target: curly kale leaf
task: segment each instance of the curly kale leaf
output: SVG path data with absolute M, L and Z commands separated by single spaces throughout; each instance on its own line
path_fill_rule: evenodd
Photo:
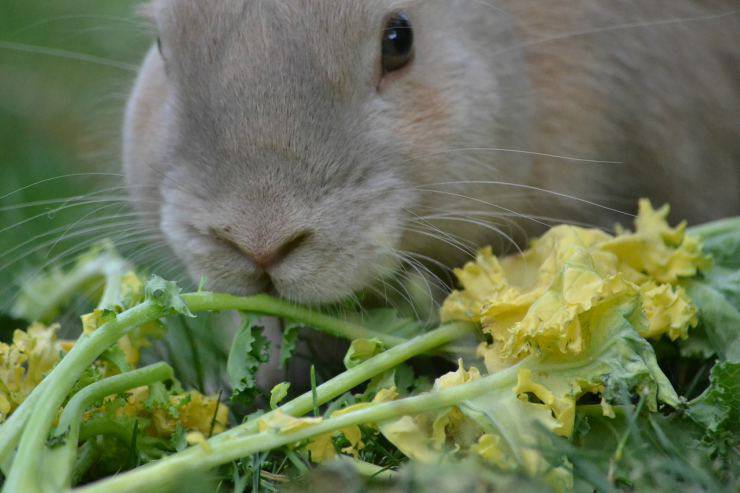
M 181 291 L 175 282 L 169 281 L 155 275 L 147 283 L 145 287 L 145 298 L 163 308 L 173 313 L 178 313 L 185 316 L 195 317 L 181 297 Z
M 235 338 L 230 351 L 227 363 L 227 373 L 233 390 L 232 397 L 232 402 L 239 402 L 249 406 L 260 393 L 257 384 L 257 372 L 260 366 L 269 360 L 270 348 L 270 342 L 263 334 L 264 328 L 257 325 L 254 317 L 247 317 L 243 326 Z

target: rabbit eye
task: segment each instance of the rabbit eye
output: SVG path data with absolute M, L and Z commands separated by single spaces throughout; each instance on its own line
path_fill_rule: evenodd
M 406 66 L 412 60 L 414 52 L 414 35 L 412 26 L 408 16 L 404 13 L 400 12 L 391 16 L 388 20 L 383 32 L 382 45 L 382 65 L 384 73 L 392 72 L 400 69 Z

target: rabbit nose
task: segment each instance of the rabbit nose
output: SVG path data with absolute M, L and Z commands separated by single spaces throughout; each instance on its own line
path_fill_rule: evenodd
M 275 247 L 259 245 L 248 245 L 238 241 L 231 235 L 229 227 L 222 230 L 213 229 L 212 234 L 219 239 L 240 252 L 250 260 L 261 271 L 266 272 L 273 267 L 282 261 L 307 241 L 314 234 L 309 231 L 302 231 L 290 236 Z

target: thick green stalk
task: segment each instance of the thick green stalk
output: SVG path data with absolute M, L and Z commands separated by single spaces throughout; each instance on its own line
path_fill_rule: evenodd
M 388 346 L 393 346 L 403 343 L 406 339 L 374 331 L 369 330 L 360 325 L 329 316 L 308 308 L 303 307 L 266 295 L 258 295 L 250 297 L 238 297 L 229 295 L 201 292 L 181 296 L 192 312 L 236 310 L 298 321 L 328 334 L 349 340 L 378 338 Z
M 97 483 L 74 490 L 78 493 L 118 493 L 144 491 L 174 485 L 184 472 L 204 471 L 216 466 L 258 453 L 275 449 L 323 434 L 335 432 L 348 427 L 371 423 L 377 423 L 457 405 L 467 400 L 502 389 L 509 391 L 516 381 L 519 364 L 497 373 L 463 385 L 400 400 L 376 405 L 324 421 L 319 424 L 291 433 L 283 433 L 272 431 L 238 437 L 214 447 L 195 446 L 181 453 Z
M 159 363 L 143 368 L 104 379 L 86 387 L 73 396 L 65 408 L 56 429 L 65 434 L 63 444 L 49 450 L 43 460 L 42 466 L 45 470 L 55 472 L 48 475 L 43 485 L 45 491 L 54 492 L 62 491 L 71 487 L 71 482 L 78 446 L 81 422 L 84 412 L 92 405 L 108 396 L 161 381 L 173 378 L 174 374 L 173 369 L 165 363 Z

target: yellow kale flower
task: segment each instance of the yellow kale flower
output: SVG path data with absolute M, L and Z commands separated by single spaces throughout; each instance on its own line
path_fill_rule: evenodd
M 210 447 L 207 440 L 208 440 L 204 434 L 196 431 L 197 432 L 190 432 L 186 434 L 186 440 L 189 445 L 199 445 L 208 453 L 210 453 L 212 449 Z
M 228 427 L 228 418 L 229 408 L 218 401 L 217 397 L 213 396 L 206 396 L 196 391 L 190 391 L 183 394 L 170 397 L 170 403 L 178 409 L 178 420 L 184 429 L 199 431 L 204 434 L 210 434 L 212 422 L 213 424 L 213 434 L 217 434 L 222 432 Z
M 352 455 L 356 458 L 359 458 L 359 451 L 363 449 L 365 445 L 362 441 L 362 433 L 359 426 L 351 426 L 340 430 L 340 432 L 346 439 L 349 443 L 349 446 L 342 448 L 343 453 Z
M 563 392 L 558 395 L 549 388 L 544 385 L 533 381 L 532 371 L 528 369 L 521 369 L 518 374 L 518 381 L 514 391 L 520 399 L 529 400 L 526 394 L 530 393 L 537 397 L 541 404 L 535 403 L 530 404 L 537 407 L 548 408 L 551 412 L 557 424 L 551 431 L 561 436 L 568 437 L 572 435 L 574 423 L 576 407 L 576 399 L 583 393 L 585 389 L 578 389 L 578 393 L 567 392 Z M 572 390 L 569 388 L 562 390 Z
M 323 418 L 319 417 L 312 418 L 308 417 L 298 418 L 289 415 L 279 410 L 278 410 L 259 420 L 258 425 L 260 432 L 272 431 L 283 434 L 292 433 L 315 426 L 323 422 Z M 337 455 L 333 440 L 334 433 L 330 432 L 316 436 L 310 439 L 304 448 L 309 452 L 312 461 L 318 463 L 324 463 L 334 459 Z M 350 430 L 350 436 L 355 436 L 354 430 Z M 359 434 L 359 427 L 356 432 Z
M 612 252 L 619 257 L 622 270 L 630 269 L 641 276 L 645 276 L 659 283 L 675 284 L 679 279 L 696 275 L 698 271 L 709 267 L 709 259 L 702 253 L 700 241 L 686 233 L 686 222 L 672 229 L 666 222 L 671 209 L 667 204 L 656 211 L 648 200 L 643 199 L 639 203 L 639 211 L 635 223 L 636 229 L 634 233 L 618 229 L 618 235 L 603 246 L 604 250 Z
M 198 432 L 205 436 L 221 433 L 227 428 L 229 409 L 225 404 L 219 402 L 217 397 L 205 396 L 196 391 L 191 391 L 181 394 L 167 396 L 165 402 L 150 402 L 150 387 L 140 387 L 128 392 L 124 405 L 116 407 L 112 411 L 116 417 L 136 417 L 149 422 L 149 426 L 145 432 L 151 436 L 160 437 L 168 437 L 175 433 L 179 427 L 188 432 Z M 86 419 L 90 419 L 97 413 L 106 413 L 108 407 L 104 406 L 86 415 Z
M 649 323 L 641 333 L 642 337 L 658 339 L 665 333 L 672 340 L 683 339 L 687 338 L 689 327 L 696 327 L 698 323 L 697 310 L 684 289 L 679 286 L 672 286 L 668 284 L 660 284 L 650 281 L 641 286 L 640 291 L 644 311 Z
M 642 305 L 645 322 L 640 330 L 645 337 L 658 338 L 665 334 L 674 339 L 687 336 L 688 327 L 696 324 L 696 311 L 683 289 L 675 285 L 680 278 L 694 275 L 709 264 L 698 241 L 685 234 L 685 225 L 670 229 L 666 221 L 669 209 L 665 207 L 655 211 L 648 201 L 641 201 L 634 233 L 621 230 L 616 237 L 598 230 L 558 225 L 536 241 L 521 255 L 497 259 L 490 248 L 482 250 L 475 261 L 456 271 L 462 289 L 451 294 L 442 307 L 441 313 L 443 321 L 462 320 L 477 322 L 494 338 L 493 350 L 483 345 L 478 353 L 485 358 L 489 369 L 499 369 L 532 353 L 580 354 L 589 336 L 582 318 L 595 307 L 623 296 L 636 297 Z
M 63 344 L 56 336 L 60 325 L 45 326 L 41 324 L 33 324 L 26 331 L 16 330 L 13 335 L 12 344 L 0 343 L 0 422 L 4 421 L 26 398 L 60 360 L 65 352 Z

